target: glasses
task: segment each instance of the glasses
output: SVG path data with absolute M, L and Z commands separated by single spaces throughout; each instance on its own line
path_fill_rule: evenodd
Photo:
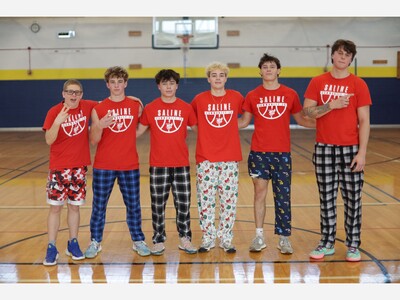
M 69 95 L 73 95 L 75 94 L 76 96 L 80 96 L 83 92 L 79 90 L 74 90 L 76 91 L 72 90 L 67 90 L 63 91 L 65 92 Z

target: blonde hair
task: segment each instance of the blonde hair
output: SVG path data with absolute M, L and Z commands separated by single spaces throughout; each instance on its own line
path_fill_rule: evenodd
M 212 62 L 207 66 L 205 70 L 206 72 L 207 77 L 210 77 L 211 72 L 215 70 L 222 70 L 225 74 L 227 77 L 229 72 L 229 68 L 226 64 L 219 62 Z

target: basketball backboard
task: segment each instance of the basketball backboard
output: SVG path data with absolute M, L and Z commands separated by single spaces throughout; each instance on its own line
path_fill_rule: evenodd
M 152 46 L 155 49 L 167 50 L 170 49 L 179 49 L 187 46 L 190 49 L 217 49 L 219 45 L 218 28 L 218 17 L 153 17 L 153 23 Z

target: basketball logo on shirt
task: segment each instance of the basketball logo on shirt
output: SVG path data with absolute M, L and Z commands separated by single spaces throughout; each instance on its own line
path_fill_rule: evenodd
M 61 124 L 61 126 L 64 132 L 67 136 L 72 137 L 77 135 L 81 133 L 84 129 L 86 125 L 87 118 L 84 116 L 82 111 L 81 110 L 78 114 L 70 115 L 65 122 Z
M 263 98 L 260 98 L 260 103 L 257 104 L 257 108 L 259 113 L 263 118 L 273 120 L 271 119 L 276 119 L 282 116 L 286 110 L 287 109 L 287 105 L 284 101 L 285 96 L 267 96 Z
M 178 131 L 183 123 L 184 119 L 181 115 L 181 110 L 173 109 L 160 109 L 162 110 L 158 110 L 157 115 L 154 119 L 156 124 L 160 131 L 164 132 L 165 133 L 173 133 Z
M 120 109 L 115 109 L 109 110 L 109 114 L 110 112 L 113 117 L 114 121 L 110 126 L 107 127 L 113 132 L 116 133 L 120 133 L 126 131 L 130 126 L 131 125 L 134 118 L 135 117 L 131 115 L 131 108 L 118 108 Z
M 348 90 L 348 86 L 335 85 L 329 84 L 325 84 L 324 89 L 325 90 L 320 91 L 321 101 L 325 104 L 338 98 L 343 96 L 347 96 L 349 92 Z
M 233 114 L 230 103 L 221 103 L 219 104 L 208 104 L 208 109 L 204 113 L 206 119 L 210 126 L 217 128 L 221 128 L 227 126 L 230 122 L 232 118 Z

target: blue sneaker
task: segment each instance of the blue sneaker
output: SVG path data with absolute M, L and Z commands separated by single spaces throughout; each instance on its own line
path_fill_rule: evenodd
M 43 265 L 48 266 L 52 266 L 57 264 L 57 260 L 59 256 L 59 253 L 55 245 L 49 243 L 47 249 L 47 251 L 45 259 L 43 262 Z
M 70 241 L 68 241 L 67 249 L 66 249 L 65 253 L 67 256 L 71 256 L 73 260 L 81 260 L 85 258 L 85 257 L 81 250 L 79 246 L 79 244 L 76 238 L 74 238 Z
M 148 256 L 152 253 L 151 252 L 147 245 L 144 241 L 135 241 L 133 244 L 133 245 L 132 249 L 136 252 L 141 256 Z

